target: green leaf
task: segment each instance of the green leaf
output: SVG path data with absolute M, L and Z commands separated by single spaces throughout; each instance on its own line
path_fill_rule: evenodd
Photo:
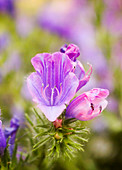
M 41 125 L 42 124 L 38 124 L 34 127 L 46 128 L 49 128 L 51 126 L 49 124 Z
M 17 162 L 16 153 L 17 155 L 17 145 L 18 147 L 17 142 L 15 142 L 14 151 L 13 150 L 12 161 L 12 167 L 16 167 L 15 166 Z
M 34 125 L 30 118 L 29 117 L 27 113 L 25 113 L 25 116 L 31 126 L 34 127 Z
M 34 148 L 33 151 L 35 151 L 36 150 L 47 142 L 50 138 L 50 136 L 48 136 L 48 137 L 40 141 L 32 147 Z
M 46 131 L 38 133 L 35 137 L 34 135 L 34 139 L 40 136 L 48 135 L 46 134 L 50 131 L 48 130 Z
M 35 115 L 40 119 L 43 124 L 45 124 L 44 120 L 43 120 L 36 110 L 37 109 L 33 108 Z
M 33 123 L 29 117 L 28 114 L 25 113 L 25 116 L 29 123 L 36 132 L 37 132 L 39 131 L 35 128 Z
M 1 159 L 2 163 L 4 167 L 8 167 L 8 162 L 10 162 L 10 157 L 8 149 L 9 145 L 8 142 L 10 138 L 10 136 L 7 140 L 7 145 L 4 151 L 4 154 Z
M 56 147 L 57 157 L 59 157 L 60 153 L 60 144 L 58 143 L 56 143 Z
M 82 141 L 87 142 L 88 142 L 88 139 L 82 138 L 84 137 L 74 136 L 76 138 Z

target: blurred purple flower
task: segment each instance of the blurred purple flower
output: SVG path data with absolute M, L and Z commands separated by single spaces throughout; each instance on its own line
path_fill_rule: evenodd
M 26 156 L 25 155 L 27 151 L 25 150 L 24 149 L 22 146 L 18 146 L 17 151 L 17 155 L 16 156 L 18 161 L 21 159 L 25 160 Z
M 91 126 L 92 130 L 98 133 L 105 131 L 108 127 L 108 124 L 106 119 L 102 117 L 98 117 L 96 121 L 96 119 L 93 120 Z M 109 105 L 108 104 L 108 106 L 109 106 Z
M 8 143 L 10 144 L 9 149 L 10 156 L 11 158 L 13 153 L 15 142 L 16 134 L 18 130 L 19 126 L 19 119 L 17 117 L 13 117 L 10 122 L 10 127 L 9 128 L 5 128 L 4 132 L 6 140 L 7 140 L 9 136 L 10 138 Z
M 92 119 L 100 114 L 106 107 L 108 102 L 104 99 L 109 95 L 109 91 L 106 89 L 95 88 L 91 90 L 82 94 L 74 99 L 68 106 L 66 110 L 66 118 L 75 118 L 79 120 L 86 121 Z
M 31 74 L 27 79 L 27 82 L 29 90 L 35 102 L 38 103 L 38 106 L 42 111 L 48 119 L 50 121 L 55 121 L 56 119 L 62 112 L 66 107 L 66 104 L 68 104 L 75 94 L 79 83 L 79 81 L 76 76 L 72 71 L 74 68 L 74 62 L 71 61 L 67 55 L 59 52 L 58 52 L 51 54 L 47 53 L 37 54 L 31 61 L 36 71 L 36 72 Z
M 107 108 L 110 112 L 112 112 L 117 113 L 119 109 L 119 105 L 118 107 L 119 103 L 118 100 L 113 97 L 110 97 L 108 100 L 109 104 Z
M 28 17 L 24 15 L 23 16 L 21 15 L 17 17 L 16 18 L 16 29 L 19 35 L 23 38 L 27 37 L 32 31 L 34 27 L 35 23 L 34 25 L 33 19 Z
M 10 41 L 10 38 L 8 33 L 6 32 L 5 32 L 1 34 L 0 37 L 0 53 L 5 49 L 7 49 L 5 48 L 9 45 Z
M 2 72 L 3 76 L 5 76 L 11 71 L 18 71 L 16 70 L 20 69 L 21 65 L 21 59 L 19 53 L 16 51 L 15 51 L 12 53 L 11 54 L 5 62 L 2 67 Z
M 119 67 L 122 71 L 122 39 L 121 38 L 119 39 L 118 40 L 113 46 L 112 49 L 112 59 L 111 61 L 112 67 L 115 69 Z
M 32 96 L 30 95 L 29 90 L 27 86 L 27 84 L 28 83 L 24 82 L 22 87 L 21 90 L 21 96 L 26 100 L 31 101 L 32 100 Z
M 105 58 L 102 52 L 98 46 L 97 47 L 96 36 L 96 31 L 93 25 L 93 20 L 95 19 L 95 15 L 94 11 L 92 7 L 88 1 L 70 0 L 72 1 L 53 1 L 56 3 L 51 3 L 51 2 L 44 8 L 43 9 L 39 19 L 39 23 L 41 27 L 59 35 L 59 36 L 63 37 L 67 40 L 71 41 L 74 43 L 78 44 L 79 47 L 81 51 L 81 55 L 82 59 L 85 63 L 86 62 L 92 63 L 94 69 L 100 77 L 105 75 L 108 70 L 107 63 Z M 60 6 L 60 8 L 57 7 Z
M 0 155 L 1 157 L 4 153 L 4 151 L 6 147 L 6 141 L 4 133 L 2 127 L 2 121 L 0 119 Z
M 16 117 L 14 118 L 18 117 L 17 118 L 19 122 L 19 126 L 20 125 L 23 129 L 25 120 L 24 115 L 24 109 L 21 105 L 17 103 L 18 104 L 13 104 L 11 108 L 11 111 L 12 117 Z M 18 116 L 16 116 L 16 115 L 17 115 Z M 23 126 L 21 126 L 21 125 L 22 125 Z
M 12 16 L 14 16 L 15 12 L 15 3 L 14 5 L 15 1 L 16 0 L 0 0 L 0 13 L 7 13 L 11 15 Z
M 105 10 L 103 16 L 103 23 L 110 32 L 115 35 L 122 35 L 122 1 L 120 0 L 104 0 L 105 6 Z

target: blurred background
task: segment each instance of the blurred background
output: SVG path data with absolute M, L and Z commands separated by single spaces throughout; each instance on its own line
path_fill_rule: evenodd
M 61 46 L 65 44 L 73 43 L 79 46 L 81 53 L 79 59 L 83 64 L 86 70 L 88 70 L 87 62 L 93 65 L 93 73 L 89 82 L 86 86 L 81 89 L 80 93 L 96 87 L 109 89 L 110 93 L 108 100 L 109 103 L 106 110 L 98 117 L 87 122 L 86 125 L 90 128 L 89 141 L 84 148 L 86 152 L 78 152 L 77 156 L 71 160 L 59 160 L 53 165 L 52 169 L 71 170 L 121 170 L 122 168 L 122 89 L 122 21 L 122 0 L 61 0 L 0 0 L 0 106 L 2 113 L 3 124 L 6 125 L 13 115 L 17 114 L 23 122 L 25 112 L 30 112 L 30 108 L 34 105 L 31 100 L 26 84 L 26 78 L 30 72 L 34 71 L 30 61 L 37 53 L 59 51 Z M 39 169 L 33 162 L 33 166 L 27 165 L 24 169 Z M 26 146 L 23 141 L 23 148 L 26 152 Z

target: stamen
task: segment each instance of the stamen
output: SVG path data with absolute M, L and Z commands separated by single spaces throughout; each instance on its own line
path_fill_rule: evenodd
M 76 66 L 75 65 L 72 71 L 74 74 L 75 70 Z
M 56 89 L 57 95 L 58 97 L 59 95 L 59 91 L 57 87 L 55 86 L 54 88 Z
M 60 90 L 59 97 L 62 93 L 62 83 L 60 83 Z
M 60 83 L 60 91 L 56 98 L 55 104 L 56 103 L 59 101 L 59 100 L 62 94 L 62 83 Z M 59 90 L 58 89 L 58 91 L 59 91 Z
M 95 104 L 91 103 L 91 107 L 94 112 L 94 105 Z
M 51 96 L 51 105 L 53 105 L 53 98 L 54 92 L 54 88 L 51 88 L 52 91 Z
M 49 83 L 44 89 L 43 91 L 44 84 L 42 82 L 41 93 L 45 101 L 49 103 L 49 101 L 47 100 L 45 92 L 47 88 L 49 85 Z
M 46 89 L 49 87 L 49 83 L 44 89 L 44 94 L 46 97 L 45 91 L 46 93 Z

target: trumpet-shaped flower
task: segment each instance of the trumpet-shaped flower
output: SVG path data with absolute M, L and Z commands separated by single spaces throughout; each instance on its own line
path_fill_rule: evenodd
M 85 85 L 89 80 L 92 73 L 92 67 L 90 64 L 90 67 L 88 71 L 87 72 L 86 74 L 83 66 L 80 61 L 76 60 L 76 58 L 80 55 L 80 51 L 78 47 L 79 46 L 77 46 L 74 44 L 69 44 L 67 47 L 66 43 L 63 47 L 61 47 L 60 51 L 63 53 L 67 54 L 68 56 L 74 63 L 75 64 L 74 69 L 73 71 L 75 75 L 76 75 L 79 80 L 79 86 L 77 87 L 77 91 Z
M 106 89 L 95 88 L 91 90 L 82 94 L 74 99 L 69 105 L 67 108 L 66 113 L 66 118 L 75 118 L 79 120 L 86 121 L 92 119 L 100 114 L 106 107 L 108 102 L 104 99 L 109 95 L 109 91 Z
M 4 151 L 4 150 L 6 147 L 6 141 L 4 133 L 2 127 L 2 121 L 0 119 L 0 156 L 3 155 Z
M 36 71 L 36 72 L 32 73 L 27 79 L 27 84 L 34 101 L 38 104 L 38 106 L 48 119 L 50 121 L 55 121 L 57 117 L 61 114 L 66 107 L 65 103 L 66 104 L 68 104 L 75 94 L 78 86 L 79 85 L 79 81 L 77 77 L 73 71 L 74 67 L 74 63 L 67 55 L 60 52 L 58 52 L 51 54 L 47 53 L 37 54 L 31 61 Z

